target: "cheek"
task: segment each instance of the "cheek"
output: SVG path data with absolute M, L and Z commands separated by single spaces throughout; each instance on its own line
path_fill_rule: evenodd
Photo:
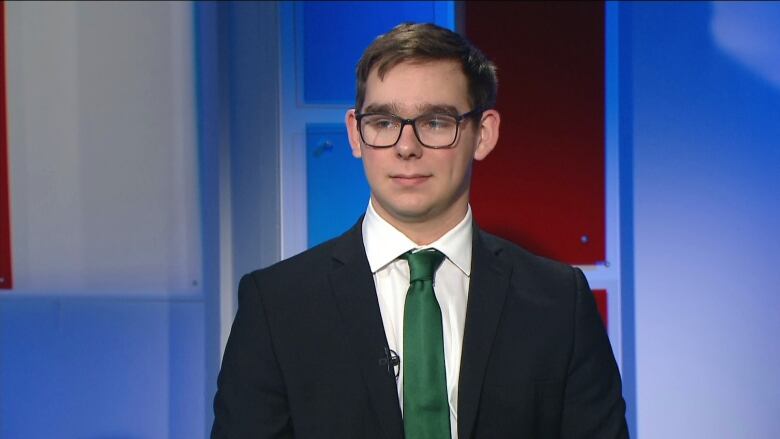
M 454 180 L 458 180 L 462 179 L 468 175 L 469 171 L 472 161 L 472 157 L 466 150 L 457 152 L 459 153 L 454 157 L 451 158 L 449 172 Z
M 362 155 L 362 159 L 363 163 L 364 171 L 369 182 L 376 180 L 378 176 L 382 173 L 382 169 L 380 157 L 376 156 L 375 151 L 364 151 Z

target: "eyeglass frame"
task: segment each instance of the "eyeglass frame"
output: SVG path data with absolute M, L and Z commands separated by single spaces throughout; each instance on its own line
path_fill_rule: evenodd
M 484 112 L 485 110 L 480 108 L 476 108 L 459 115 L 455 115 L 444 113 L 429 113 L 423 114 L 411 119 L 402 117 L 392 113 L 375 112 L 365 113 L 355 113 L 355 117 L 359 134 L 361 139 L 365 145 L 375 148 L 382 149 L 394 147 L 398 142 L 403 134 L 403 130 L 406 125 L 411 125 L 416 139 L 424 147 L 431 149 L 445 149 L 454 148 L 459 136 L 459 128 L 462 121 L 468 118 Z M 433 114 L 439 114 L 454 117 L 456 124 L 456 129 L 454 139 L 450 144 L 442 146 L 429 146 L 422 141 L 417 131 L 416 121 L 423 117 L 431 116 Z M 377 146 L 371 144 L 365 140 L 361 123 L 363 116 L 382 115 L 391 116 L 399 120 L 401 124 L 397 139 L 391 144 L 383 146 Z

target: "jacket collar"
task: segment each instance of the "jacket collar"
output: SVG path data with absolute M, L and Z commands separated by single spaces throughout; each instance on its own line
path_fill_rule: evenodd
M 512 268 L 497 257 L 503 247 L 485 236 L 474 224 L 472 272 L 464 333 L 458 395 L 458 430 L 460 438 L 470 438 L 473 434 L 486 368 L 507 294 Z
M 358 223 L 337 241 L 332 255 L 333 265 L 330 275 L 330 281 L 335 301 L 345 326 L 349 345 L 354 346 L 354 354 L 368 390 L 370 402 L 376 414 L 386 439 L 403 439 L 403 424 L 395 379 L 386 366 L 388 345 L 385 334 L 373 278 L 364 249 L 361 230 L 362 218 Z

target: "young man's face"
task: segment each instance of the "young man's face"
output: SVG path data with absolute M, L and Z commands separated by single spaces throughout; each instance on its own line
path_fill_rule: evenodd
M 452 148 L 432 149 L 421 146 L 410 125 L 404 126 L 399 140 L 393 147 L 376 148 L 363 144 L 359 134 L 354 109 L 347 113 L 346 119 L 353 156 L 362 158 L 375 209 L 384 219 L 396 226 L 433 222 L 446 228 L 456 225 L 463 217 L 467 209 L 472 161 L 485 158 L 494 147 L 498 137 L 499 115 L 493 110 L 484 111 L 481 119 L 466 118 L 461 123 L 457 140 Z M 450 108 L 459 114 L 473 110 L 469 104 L 467 79 L 456 61 L 432 61 L 428 62 L 405 62 L 391 68 L 381 80 L 374 69 L 367 79 L 364 107 L 358 110 L 363 113 L 379 111 L 391 113 L 409 119 L 431 112 L 433 108 Z

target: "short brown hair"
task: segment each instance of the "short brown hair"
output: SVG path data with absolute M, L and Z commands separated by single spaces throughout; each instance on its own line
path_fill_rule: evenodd
M 376 38 L 363 54 L 356 68 L 357 84 L 356 103 L 355 110 L 360 112 L 364 102 L 366 90 L 366 82 L 371 71 L 375 66 L 380 80 L 387 72 L 398 64 L 409 61 L 455 60 L 459 62 L 467 79 L 469 99 L 473 109 L 487 110 L 495 106 L 497 87 L 496 67 L 489 61 L 483 53 L 462 36 L 448 29 L 429 23 L 420 24 L 412 23 L 404 23 L 395 27 L 389 32 Z

